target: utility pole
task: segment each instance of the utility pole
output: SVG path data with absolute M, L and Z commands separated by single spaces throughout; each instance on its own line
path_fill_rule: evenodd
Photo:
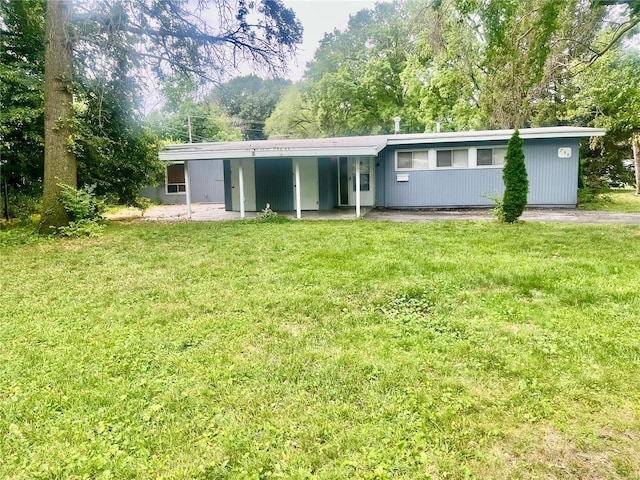
M 188 122 L 188 133 L 189 143 L 193 143 L 192 140 L 192 130 L 191 117 L 189 114 L 187 118 Z

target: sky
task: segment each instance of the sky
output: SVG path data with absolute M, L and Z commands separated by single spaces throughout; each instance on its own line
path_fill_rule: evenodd
M 293 9 L 304 28 L 303 37 L 303 42 L 299 49 L 296 62 L 292 60 L 289 71 L 289 79 L 296 81 L 302 77 L 306 63 L 312 59 L 314 53 L 325 33 L 331 32 L 336 28 L 340 30 L 346 30 L 350 16 L 365 8 L 371 9 L 375 6 L 376 0 L 282 0 L 286 7 Z

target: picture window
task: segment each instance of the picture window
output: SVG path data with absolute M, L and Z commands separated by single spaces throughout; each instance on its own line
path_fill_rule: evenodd
M 175 164 L 167 166 L 166 175 L 166 190 L 167 194 L 181 194 L 186 192 L 186 184 L 185 179 L 184 164 Z

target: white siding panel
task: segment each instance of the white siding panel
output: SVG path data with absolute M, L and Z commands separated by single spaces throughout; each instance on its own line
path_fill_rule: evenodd
M 301 210 L 319 210 L 319 193 L 318 170 L 318 162 L 316 158 L 298 158 L 294 160 L 294 183 L 295 181 L 295 162 L 299 162 L 301 185 Z M 295 188 L 294 191 L 294 208 L 296 208 L 295 193 Z
M 256 211 L 255 178 L 255 169 L 253 159 L 243 159 L 239 160 L 230 160 L 231 174 L 232 198 L 232 211 L 240 211 L 239 192 L 239 165 L 241 164 L 243 169 L 245 204 L 245 211 Z

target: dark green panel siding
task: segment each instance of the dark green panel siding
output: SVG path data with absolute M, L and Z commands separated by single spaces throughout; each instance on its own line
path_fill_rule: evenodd
M 338 198 L 337 163 L 337 158 L 318 158 L 318 165 L 319 197 L 319 210 L 330 210 L 334 208 L 338 205 Z
M 292 159 L 255 159 L 256 210 L 263 210 L 268 202 L 274 211 L 291 211 L 294 209 L 293 196 L 293 180 Z
M 231 171 L 230 160 L 223 160 L 224 186 L 224 191 L 225 211 L 232 211 L 232 192 Z

